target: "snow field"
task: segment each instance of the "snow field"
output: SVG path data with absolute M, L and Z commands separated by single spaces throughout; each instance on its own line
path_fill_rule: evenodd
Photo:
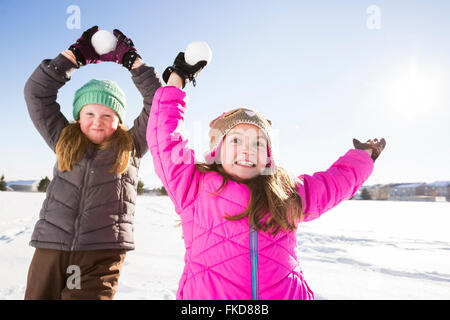
M 299 246 L 298 257 L 306 280 L 318 299 L 450 299 L 450 234 L 447 229 L 450 224 L 450 203 L 370 201 L 345 201 L 314 221 L 299 225 L 297 237 Z M 136 249 L 127 254 L 115 299 L 155 299 L 170 300 L 174 299 L 184 264 L 184 246 L 180 227 L 176 227 L 178 218 L 168 197 L 140 196 L 137 201 L 135 219 L 135 237 Z M 45 195 L 41 193 L 0 192 L 0 254 L 3 259 L 0 265 L 0 299 L 23 299 L 28 269 L 34 250 L 28 244 Z

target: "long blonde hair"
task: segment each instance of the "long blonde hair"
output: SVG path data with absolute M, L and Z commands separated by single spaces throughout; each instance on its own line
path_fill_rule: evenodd
M 115 172 L 119 174 L 123 173 L 127 167 L 131 153 L 134 152 L 134 142 L 131 136 L 128 132 L 126 126 L 119 124 L 119 126 L 112 136 L 107 140 L 99 144 L 92 143 L 83 133 L 78 122 L 73 122 L 65 127 L 62 131 L 56 146 L 56 153 L 58 161 L 58 171 L 71 171 L 73 165 L 79 162 L 82 158 L 88 146 L 101 150 L 107 149 L 117 142 L 117 151 L 116 160 L 109 172 Z
M 226 214 L 225 219 L 233 221 L 239 220 L 248 217 L 250 226 L 252 226 L 259 230 L 268 231 L 273 235 L 277 234 L 280 230 L 287 231 L 294 231 L 297 227 L 297 223 L 303 218 L 304 214 L 302 209 L 301 200 L 296 188 L 299 181 L 293 179 L 283 168 L 278 167 L 276 172 L 271 175 L 260 175 L 252 179 L 244 181 L 237 181 L 248 186 L 250 193 L 250 200 L 247 208 L 242 213 L 232 216 Z M 227 174 L 221 165 L 216 163 L 210 164 L 201 163 L 196 165 L 197 169 L 202 172 L 218 172 L 223 178 L 221 186 L 216 190 L 216 194 L 220 193 L 226 186 L 229 180 L 233 180 L 233 178 Z

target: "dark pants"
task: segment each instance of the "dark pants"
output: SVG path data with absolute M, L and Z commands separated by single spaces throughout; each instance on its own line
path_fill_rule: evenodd
M 37 248 L 34 254 L 29 268 L 27 280 L 27 286 L 25 294 L 25 300 L 34 300 L 38 299 L 53 300 L 73 300 L 77 299 L 84 300 L 112 300 L 117 290 L 119 277 L 126 253 L 125 249 L 114 249 L 83 251 L 62 251 L 58 250 Z

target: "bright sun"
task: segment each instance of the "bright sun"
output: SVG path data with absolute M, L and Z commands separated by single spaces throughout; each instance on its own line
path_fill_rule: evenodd
M 388 112 L 398 114 L 404 118 L 417 120 L 417 118 L 425 114 L 436 111 L 443 102 L 443 93 L 439 77 L 439 71 L 435 68 L 428 66 L 416 57 L 412 57 L 390 69 L 384 77 L 382 94 L 384 95 L 383 101 L 388 108 Z

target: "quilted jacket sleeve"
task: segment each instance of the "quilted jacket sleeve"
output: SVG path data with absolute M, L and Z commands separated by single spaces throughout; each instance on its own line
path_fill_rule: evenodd
M 70 80 L 70 74 L 76 67 L 66 58 L 60 54 L 54 60 L 47 59 L 43 61 L 35 70 L 26 83 L 24 90 L 24 94 L 29 114 L 34 125 L 51 149 L 55 151 L 56 145 L 62 130 L 69 123 L 60 110 L 60 105 L 56 102 L 58 91 L 66 82 Z
M 323 172 L 315 172 L 312 176 L 306 175 L 299 176 L 301 183 L 297 189 L 302 201 L 302 205 L 305 215 L 302 221 L 309 221 L 315 219 L 344 200 L 350 199 L 371 174 L 374 166 L 373 161 L 366 151 L 351 149 L 345 155 L 341 157 L 327 170 Z
M 140 114 L 134 121 L 133 126 L 128 132 L 133 136 L 139 156 L 143 157 L 148 150 L 146 139 L 146 130 L 150 111 L 156 90 L 161 87 L 161 82 L 153 67 L 147 66 L 145 64 L 137 68 L 131 70 L 132 78 L 133 81 L 143 98 L 143 107 Z
M 195 167 L 195 154 L 193 150 L 187 147 L 188 140 L 182 134 L 182 129 L 184 122 L 184 115 L 186 108 L 186 93 L 176 87 L 166 86 L 157 90 L 154 97 L 147 128 L 147 135 L 146 135 L 148 146 L 153 158 L 154 167 L 155 171 L 162 182 L 175 206 L 176 213 L 181 213 L 185 207 L 192 203 L 195 199 L 198 191 L 198 187 L 201 174 Z

